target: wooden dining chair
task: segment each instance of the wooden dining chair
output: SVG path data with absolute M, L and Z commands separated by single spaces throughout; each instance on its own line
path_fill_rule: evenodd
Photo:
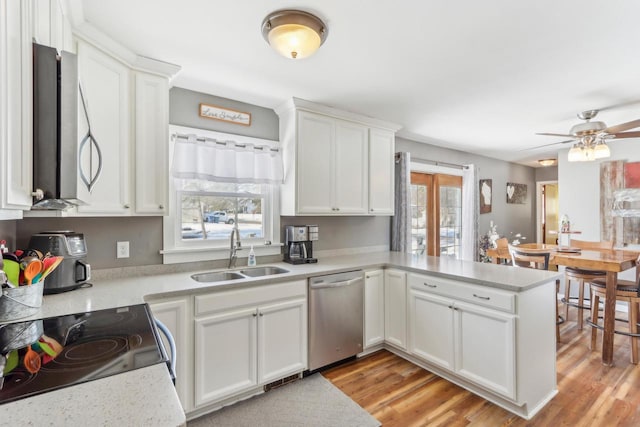
M 551 255 L 551 251 L 547 252 L 538 252 L 540 251 L 531 252 L 513 245 L 508 245 L 509 252 L 511 256 L 513 266 L 527 268 L 533 268 L 547 270 L 549 269 L 549 263 Z M 557 296 L 559 289 L 560 281 L 556 279 L 556 341 L 560 342 L 560 324 L 565 323 L 565 318 L 559 315 L 559 309 Z
M 632 364 L 638 364 L 638 339 L 640 335 L 638 332 L 638 315 L 640 307 L 640 279 L 635 282 L 628 280 L 618 279 L 616 290 L 616 301 L 626 302 L 628 305 L 628 331 L 620 331 L 616 329 L 614 333 L 629 336 L 631 341 L 631 349 L 630 360 Z M 599 312 L 598 307 L 600 300 L 606 299 L 606 279 L 596 279 L 590 283 L 590 290 L 592 298 L 591 305 L 591 316 L 587 322 L 592 326 L 591 345 L 592 350 L 596 348 L 597 333 L 598 329 L 603 329 L 603 326 L 599 324 Z M 640 263 L 640 256 L 637 262 Z
M 584 292 L 585 284 L 597 279 L 606 277 L 606 272 L 572 267 L 566 267 L 565 272 L 565 290 L 564 297 L 561 301 L 565 304 L 564 318 L 568 319 L 570 305 L 577 308 L 577 320 L 578 330 L 583 330 L 584 310 L 591 310 L 591 298 L 584 298 Z M 613 241 L 586 241 L 571 239 L 571 247 L 583 250 L 613 250 Z M 578 297 L 570 297 L 571 285 L 572 282 L 578 282 Z M 589 301 L 589 305 L 585 305 L 585 301 Z

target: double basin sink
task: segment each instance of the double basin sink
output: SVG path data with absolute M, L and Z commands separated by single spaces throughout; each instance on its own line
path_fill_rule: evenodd
M 242 279 L 260 277 L 275 275 L 289 272 L 290 271 L 276 266 L 262 266 L 260 267 L 254 267 L 237 270 L 219 271 L 200 273 L 192 275 L 191 278 L 197 282 L 208 283 Z

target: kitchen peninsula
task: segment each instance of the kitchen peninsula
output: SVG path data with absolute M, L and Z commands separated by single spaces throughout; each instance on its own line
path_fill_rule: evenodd
M 385 348 L 525 418 L 529 419 L 557 393 L 555 365 L 555 282 L 557 273 L 393 252 L 379 252 L 337 257 L 322 257 L 316 265 L 269 264 L 288 269 L 286 274 L 211 283 L 198 283 L 189 277 L 193 272 L 167 273 L 168 266 L 158 266 L 158 274 L 135 277 L 135 271 L 107 270 L 95 272 L 94 286 L 62 294 L 46 296 L 42 307 L 33 319 L 148 302 L 153 310 L 168 301 L 182 303 L 183 317 L 179 321 L 185 330 L 172 331 L 178 344 L 178 373 L 177 392 L 189 419 L 245 396 L 262 392 L 261 386 L 206 401 L 206 393 L 199 396 L 194 383 L 198 364 L 194 362 L 194 318 L 205 302 L 209 304 L 216 296 L 235 295 L 240 291 L 265 293 L 284 284 L 292 288 L 296 286 L 306 296 L 306 279 L 313 276 L 361 269 L 366 273 L 384 271 L 383 301 L 373 305 L 378 311 L 365 308 L 365 336 L 369 327 L 384 319 L 382 337 L 378 342 L 365 347 L 364 354 Z M 98 380 L 0 406 L 0 414 L 4 420 L 20 423 L 28 419 L 35 420 L 46 414 L 53 423 L 64 424 L 64 419 L 51 418 L 61 401 L 69 398 L 74 390 L 82 387 L 87 391 L 103 384 Z M 157 387 L 148 387 L 145 393 L 151 399 L 168 399 L 165 406 L 176 411 L 175 394 Z M 109 381 L 129 381 L 141 371 L 109 377 Z M 371 288 L 365 278 L 365 306 Z M 166 387 L 172 387 L 165 372 Z M 103 411 L 108 414 L 112 408 L 104 407 Z M 181 419 L 178 412 L 172 420 Z M 44 405 L 33 405 L 36 400 Z M 247 302 L 237 302 L 239 307 Z

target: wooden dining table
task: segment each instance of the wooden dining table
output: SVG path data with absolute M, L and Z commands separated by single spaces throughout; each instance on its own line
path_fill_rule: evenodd
M 550 264 L 568 267 L 581 268 L 606 272 L 606 297 L 604 307 L 604 324 L 602 348 L 602 364 L 609 366 L 613 366 L 613 342 L 615 323 L 616 289 L 618 273 L 636 267 L 636 280 L 640 274 L 640 266 L 638 262 L 639 252 L 619 249 L 607 250 L 571 250 L 571 248 L 559 248 L 555 245 L 536 243 L 519 244 L 517 248 L 533 253 L 543 253 L 551 251 Z M 491 253 L 487 250 L 487 256 L 493 256 L 494 263 L 499 263 L 501 259 L 508 257 L 494 249 Z

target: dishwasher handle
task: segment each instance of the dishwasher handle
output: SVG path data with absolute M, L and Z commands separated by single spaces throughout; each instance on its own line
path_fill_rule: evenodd
M 350 280 L 344 281 L 331 282 L 327 283 L 322 282 L 314 284 L 311 284 L 310 287 L 312 289 L 333 288 L 349 286 L 359 281 L 363 281 L 362 277 L 358 277 Z

